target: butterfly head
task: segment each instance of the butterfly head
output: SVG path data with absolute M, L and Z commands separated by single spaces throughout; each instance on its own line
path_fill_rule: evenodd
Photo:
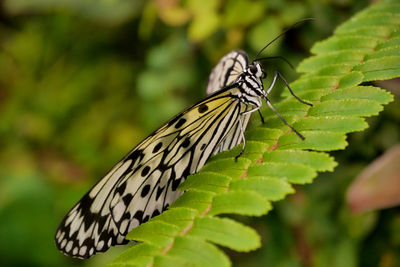
M 264 97 L 266 93 L 264 90 L 262 79 L 266 78 L 266 74 L 261 65 L 258 61 L 254 61 L 250 64 L 249 64 L 241 76 L 241 80 L 243 81 L 241 85 L 242 91 L 244 93 L 255 101 L 261 105 L 257 99 L 261 98 L 265 98 Z
M 259 79 L 265 79 L 266 77 L 266 73 L 261 66 L 261 64 L 259 62 L 255 61 L 248 65 L 247 72 L 251 75 L 255 76 Z

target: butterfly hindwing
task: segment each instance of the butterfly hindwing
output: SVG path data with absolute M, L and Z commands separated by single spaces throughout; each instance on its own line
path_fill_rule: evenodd
M 213 69 L 210 74 L 206 90 L 207 95 L 210 95 L 231 84 L 236 81 L 240 74 L 242 74 L 248 65 L 248 58 L 247 53 L 241 50 L 233 50 L 222 58 Z
M 248 66 L 248 58 L 247 53 L 241 50 L 234 50 L 229 53 L 222 58 L 213 69 L 210 75 L 206 91 L 207 95 L 210 95 L 235 82 Z M 230 149 L 236 146 L 242 142 L 241 129 L 238 120 L 235 125 L 228 134 L 224 141 L 215 149 L 214 154 Z M 241 116 L 243 130 L 247 127 L 251 114 Z M 247 111 L 251 108 L 246 106 L 244 111 Z

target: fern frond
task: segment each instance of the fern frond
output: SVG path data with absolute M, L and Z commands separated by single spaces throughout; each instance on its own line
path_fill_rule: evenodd
M 395 78 L 400 76 L 400 4 L 387 2 L 374 5 L 357 14 L 348 21 L 337 28 L 333 36 L 314 45 L 312 49 L 313 56 L 303 61 L 298 67 L 298 71 L 304 74 L 290 86 L 302 99 L 314 103 L 313 107 L 306 106 L 294 100 L 287 92 L 283 94 L 286 98 L 275 106 L 288 121 L 307 138 L 303 142 L 282 123 L 272 111 L 266 109 L 263 113 L 266 123 L 256 127 L 246 133 L 248 141 L 244 155 L 235 163 L 234 158 L 242 148 L 236 148 L 219 154 L 213 158 L 196 174 L 189 176 L 186 182 L 179 187 L 187 192 L 173 204 L 169 210 L 134 229 L 127 235 L 129 239 L 143 242 L 127 250 L 114 261 L 110 266 L 181 266 L 230 266 L 229 258 L 216 245 L 224 246 L 237 251 L 250 251 L 260 247 L 260 238 L 253 229 L 231 219 L 217 217 L 221 214 L 236 214 L 252 216 L 262 216 L 272 209 L 271 202 L 279 200 L 294 192 L 293 184 L 311 183 L 319 172 L 332 171 L 337 164 L 326 152 L 346 148 L 346 134 L 367 129 L 366 117 L 377 115 L 393 98 L 391 94 L 377 87 L 362 85 L 363 82 Z

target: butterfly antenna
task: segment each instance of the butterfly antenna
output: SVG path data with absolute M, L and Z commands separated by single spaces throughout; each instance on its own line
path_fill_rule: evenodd
M 257 60 L 259 55 L 271 44 L 285 34 L 290 30 L 294 28 L 298 25 L 304 22 L 304 21 L 315 20 L 315 18 L 306 18 L 301 20 L 300 20 L 295 23 L 280 34 L 276 37 L 260 50 L 253 61 L 253 62 Z
M 284 61 L 294 70 L 294 68 L 292 64 L 284 57 L 282 56 L 269 56 L 271 57 L 266 57 L 258 58 L 257 61 L 260 61 L 272 59 L 280 59 Z

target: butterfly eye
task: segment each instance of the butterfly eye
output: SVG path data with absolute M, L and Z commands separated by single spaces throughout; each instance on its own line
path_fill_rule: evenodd
M 254 65 L 250 65 L 249 68 L 250 72 L 255 75 L 257 72 L 257 67 Z

